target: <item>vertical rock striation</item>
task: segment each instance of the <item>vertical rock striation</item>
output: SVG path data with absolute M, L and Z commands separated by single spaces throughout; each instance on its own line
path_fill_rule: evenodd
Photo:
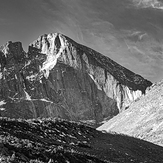
M 129 106 L 131 102 L 139 98 L 151 84 L 151 83 L 140 76 L 119 65 L 107 57 L 89 48 L 79 44 L 67 37 L 57 33 L 40 36 L 37 40 L 30 44 L 28 53 L 24 53 L 20 42 L 14 43 L 10 42 L 0 48 L 0 62 L 1 66 L 0 77 L 0 101 L 4 101 L 3 108 L 5 109 L 1 109 L 1 116 L 30 118 L 37 117 L 59 117 L 71 120 L 96 120 L 94 121 L 99 122 L 106 118 L 110 118 L 117 114 Z

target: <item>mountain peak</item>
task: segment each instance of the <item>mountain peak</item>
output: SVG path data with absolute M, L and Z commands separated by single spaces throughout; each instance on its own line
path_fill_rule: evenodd
M 1 46 L 0 47 L 0 51 L 2 51 L 5 55 L 10 53 L 14 52 L 17 53 L 15 52 L 19 53 L 23 51 L 22 44 L 21 42 L 16 42 L 8 41 L 7 43 Z
M 66 38 L 64 37 L 65 36 L 59 33 L 51 33 L 49 34 L 45 34 L 41 36 L 36 40 L 32 43 L 29 45 L 31 46 L 41 50 L 41 53 L 49 54 L 50 53 L 54 53 L 54 51 L 58 50 L 60 47 L 61 46 L 63 47 L 66 43 Z
M 67 55 L 69 55 L 64 51 L 69 51 L 74 47 L 83 52 L 88 57 L 96 62 L 95 64 L 108 71 L 118 80 L 125 85 L 126 85 L 131 88 L 130 89 L 134 90 L 138 90 L 138 89 L 144 92 L 145 94 L 145 90 L 147 86 L 151 85 L 151 82 L 141 77 L 140 75 L 136 74 L 122 66 L 112 60 L 112 59 L 97 52 L 92 49 L 85 46 L 77 43 L 71 39 L 64 35 L 59 33 L 52 33 L 48 34 L 45 34 L 39 37 L 37 40 L 30 44 L 30 46 L 35 47 L 33 48 L 39 49 L 40 52 L 49 56 L 47 62 L 51 62 L 50 60 L 57 60 L 62 54 Z M 51 56 L 55 56 L 55 58 L 53 57 Z M 56 64 L 55 61 L 54 66 Z
M 37 40 L 30 44 L 30 46 L 35 48 L 38 49 L 39 49 L 40 53 L 44 54 L 46 55 L 46 59 L 42 66 L 40 70 L 41 72 L 45 72 L 44 75 L 47 79 L 48 78 L 50 69 L 53 69 L 57 62 L 57 60 L 61 55 L 64 52 L 66 44 L 66 40 L 64 36 L 58 33 L 51 33 L 49 34 L 45 34 L 39 37 Z
M 19 41 L 14 43 L 10 42 L 1 48 L 0 58 L 1 68 L 1 83 L 2 83 L 0 100 L 5 102 L 3 106 L 2 116 L 33 118 L 34 117 L 59 117 L 72 120 L 89 120 L 99 122 L 106 118 L 110 118 L 117 114 L 122 110 L 126 108 L 135 100 L 139 98 L 152 83 L 149 81 L 125 68 L 107 57 L 97 52 L 92 49 L 77 43 L 71 39 L 59 33 L 41 35 L 37 40 L 30 44 L 27 54 L 23 50 L 22 45 Z
M 0 47 L 0 56 L 1 62 L 0 64 L 3 66 L 1 66 L 3 70 L 5 64 L 10 65 L 12 65 L 18 62 L 21 62 L 25 58 L 27 57 L 25 51 L 23 50 L 22 43 L 20 42 L 16 42 L 8 41 L 8 42 Z

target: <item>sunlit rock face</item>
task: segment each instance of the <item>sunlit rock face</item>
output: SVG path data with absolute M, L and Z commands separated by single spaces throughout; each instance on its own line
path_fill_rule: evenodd
M 148 81 L 121 66 L 110 59 L 91 49 L 82 45 L 78 44 L 64 35 L 55 33 L 41 36 L 37 40 L 30 44 L 28 53 L 25 53 L 22 48 L 21 43 L 14 43 L 10 42 L 0 48 L 0 61 L 1 65 L 0 80 L 0 101 L 3 101 L 3 105 L 1 105 L 1 116 L 29 118 L 38 117 L 59 117 L 71 120 L 95 120 L 97 123 L 101 121 L 105 118 L 110 118 L 127 108 L 131 103 L 145 93 L 146 88 L 152 84 Z
M 158 145 L 163 146 L 163 81 L 160 81 L 160 82 L 153 84 L 147 91 L 146 95 L 141 98 L 141 99 L 137 101 L 132 103 L 129 108 L 113 118 L 106 122 L 98 128 L 96 129 L 98 130 L 102 130 L 108 132 L 115 132 L 143 139 L 147 141 L 149 141 Z

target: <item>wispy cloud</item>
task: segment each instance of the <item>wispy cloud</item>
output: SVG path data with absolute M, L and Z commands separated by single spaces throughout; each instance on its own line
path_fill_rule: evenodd
M 133 1 L 135 5 L 136 6 L 142 8 L 152 8 L 156 9 L 163 10 L 163 2 L 162 2 L 158 0 L 133 0 Z
M 156 72 L 159 71 L 163 75 L 161 71 L 163 67 L 161 63 L 161 58 L 159 62 L 157 57 L 155 58 L 152 56 L 157 56 L 159 55 L 150 48 L 151 45 L 161 46 L 161 40 L 156 40 L 159 38 L 157 33 L 161 33 L 163 29 L 159 22 L 160 15 L 156 16 L 150 15 L 143 10 L 142 11 L 134 10 L 130 5 L 128 0 L 124 0 L 120 2 L 119 0 L 114 0 L 114 2 L 110 0 L 103 0 L 99 2 L 98 0 L 91 0 L 87 1 L 77 0 L 70 0 L 68 4 L 66 0 L 59 1 L 61 2 L 49 0 L 44 0 L 43 5 L 45 11 L 49 12 L 50 18 L 49 20 L 50 22 L 51 29 L 54 33 L 56 31 L 67 35 L 78 42 L 86 45 L 108 56 L 119 63 L 135 72 L 140 74 L 149 79 L 154 80 L 157 78 Z M 154 8 L 159 7 L 159 1 L 155 0 L 151 1 L 141 0 L 135 0 L 134 5 L 145 8 L 149 7 Z M 160 30 L 158 31 L 154 26 L 158 27 Z M 125 45 L 127 41 L 128 46 Z
M 162 6 L 161 1 L 157 0 L 87 0 L 22 0 L 5 0 L 0 6 L 1 15 L 0 22 L 1 28 L 0 32 L 1 38 L 0 42 L 11 40 L 20 40 L 27 46 L 40 35 L 45 33 L 58 32 L 66 35 L 78 42 L 94 49 L 109 57 L 117 62 L 133 71 L 142 75 L 153 81 L 158 79 L 161 75 L 163 78 L 163 65 L 162 67 L 163 58 L 161 57 L 162 53 L 158 49 L 163 45 L 163 22 L 162 24 L 163 17 L 161 7 Z M 1 26 L 6 23 L 13 23 L 14 25 Z M 157 13 L 156 10 L 149 10 L 149 8 L 157 8 Z

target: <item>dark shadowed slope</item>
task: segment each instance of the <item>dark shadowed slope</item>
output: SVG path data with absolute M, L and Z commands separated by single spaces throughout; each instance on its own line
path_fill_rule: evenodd
M 149 91 L 147 91 L 147 94 L 138 101 L 133 103 L 129 108 L 101 126 L 97 129 L 100 130 L 113 131 L 144 139 L 153 143 L 163 146 L 163 83 L 161 80 L 161 82 L 154 84 L 151 86 Z
M 121 135 L 103 133 L 92 128 L 83 125 L 78 123 L 70 122 L 62 120 L 42 119 L 24 121 L 24 120 L 4 119 L 0 119 L 0 156 L 1 162 L 6 159 L 14 161 L 18 163 L 21 162 L 34 162 L 37 160 L 44 162 L 73 163 L 85 163 L 89 162 L 96 163 L 131 163 L 163 163 L 163 148 L 145 141 Z

